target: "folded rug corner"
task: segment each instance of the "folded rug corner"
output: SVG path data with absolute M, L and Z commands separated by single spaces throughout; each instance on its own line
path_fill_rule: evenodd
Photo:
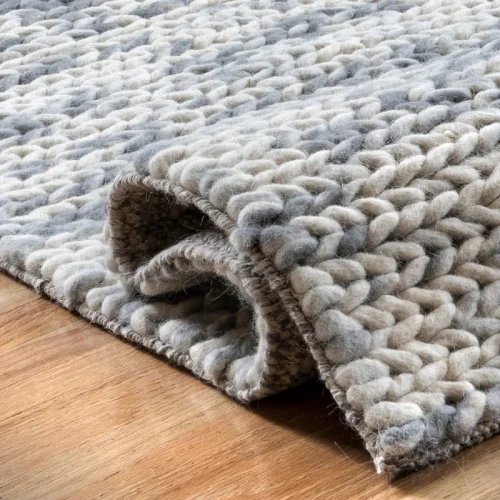
M 244 402 L 260 399 L 319 375 L 353 427 L 360 433 L 379 473 L 414 470 L 444 459 L 499 432 L 500 404 L 500 1 L 320 1 L 302 2 L 80 0 L 14 1 L 0 5 L 0 268 L 112 332 L 156 352 Z

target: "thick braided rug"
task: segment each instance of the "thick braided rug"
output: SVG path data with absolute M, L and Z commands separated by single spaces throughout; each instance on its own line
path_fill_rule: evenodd
M 500 0 L 275 1 L 271 0 L 1 0 L 0 15 L 0 267 L 84 317 L 187 368 L 241 401 L 256 400 L 319 375 L 364 441 L 379 471 L 411 470 L 449 457 L 462 448 L 481 442 L 500 429 Z

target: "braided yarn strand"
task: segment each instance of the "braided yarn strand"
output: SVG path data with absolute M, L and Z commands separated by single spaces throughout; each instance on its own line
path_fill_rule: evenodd
M 500 420 L 500 73 L 499 36 L 500 0 L 312 0 L 308 1 L 178 0 L 5 0 L 0 7 L 0 267 L 92 321 L 183 366 L 243 403 L 264 397 L 320 375 L 352 426 L 360 432 L 379 472 L 413 470 L 446 458 L 497 433 Z

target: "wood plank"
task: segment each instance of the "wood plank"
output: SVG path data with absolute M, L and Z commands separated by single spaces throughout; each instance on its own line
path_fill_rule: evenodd
M 320 383 L 311 383 L 249 406 L 241 406 L 182 370 L 171 367 L 163 360 L 123 342 L 44 299 L 4 275 L 0 275 L 0 498 L 21 500 L 42 499 L 137 498 L 141 499 L 288 498 L 422 499 L 427 498 L 499 499 L 500 437 L 458 455 L 452 462 L 389 483 L 386 478 L 376 475 L 369 457 L 356 434 L 342 423 L 342 415 Z

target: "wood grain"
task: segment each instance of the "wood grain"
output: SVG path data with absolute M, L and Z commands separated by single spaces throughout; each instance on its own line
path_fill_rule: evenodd
M 15 281 L 0 274 L 0 496 L 1 500 L 123 498 L 146 499 L 232 499 L 236 498 L 365 499 L 496 499 L 500 497 L 500 438 L 494 438 L 457 456 L 453 462 L 391 482 L 375 473 L 369 457 L 356 435 L 342 423 L 342 415 L 320 383 L 312 383 L 247 407 L 239 405 L 184 371 L 171 367 L 164 361 L 122 341 L 51 303 Z

